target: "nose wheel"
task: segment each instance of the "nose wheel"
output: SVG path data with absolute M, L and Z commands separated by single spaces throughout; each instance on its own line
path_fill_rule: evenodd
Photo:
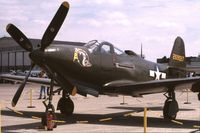
M 178 103 L 175 98 L 175 94 L 174 90 L 172 91 L 166 92 L 168 93 L 168 97 L 165 92 L 165 94 L 164 94 L 166 97 L 167 98 L 164 104 L 163 111 L 163 113 L 164 119 L 169 120 L 174 120 L 176 118 L 177 114 L 177 113 L 179 110 Z

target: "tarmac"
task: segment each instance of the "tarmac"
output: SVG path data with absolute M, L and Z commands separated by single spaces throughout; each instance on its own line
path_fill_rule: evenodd
M 178 133 L 182 132 L 191 133 L 200 133 L 200 103 L 197 97 L 197 93 L 188 92 L 188 97 L 189 95 L 188 101 L 192 104 L 184 104 L 187 100 L 187 92 L 176 92 L 176 97 L 179 104 L 180 111 L 178 112 L 176 121 L 167 121 L 163 119 L 162 109 L 165 98 L 162 93 L 146 95 L 142 98 L 136 98 L 128 96 L 124 96 L 124 102 L 123 100 L 123 96 L 114 97 L 106 96 L 101 96 L 97 98 L 92 96 L 85 97 L 78 95 L 71 97 L 74 102 L 75 108 L 74 113 L 75 114 L 69 117 L 66 117 L 60 114 L 57 110 L 56 114 L 58 118 L 58 125 L 51 133 L 57 132 L 82 133 L 91 133 L 98 132 L 96 133 L 131 132 L 144 132 L 143 120 L 144 110 L 143 112 L 145 106 L 148 109 L 147 114 L 147 132 L 171 132 Z M 45 109 L 42 103 L 44 99 L 38 100 L 40 87 L 41 86 L 28 84 L 25 89 L 16 107 L 12 109 L 11 102 L 13 96 L 19 85 L 20 84 L 0 84 L 0 100 L 1 106 L 0 125 L 3 133 L 22 133 L 49 132 L 42 128 L 41 127 L 40 118 L 42 113 L 44 113 Z M 59 95 L 55 94 L 53 98 L 53 103 L 55 108 L 60 97 Z M 33 94 L 32 106 L 35 106 L 35 108 L 27 108 L 31 105 L 30 100 L 30 90 L 32 90 Z

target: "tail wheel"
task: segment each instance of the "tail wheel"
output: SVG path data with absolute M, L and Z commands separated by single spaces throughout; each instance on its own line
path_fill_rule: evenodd
M 169 99 L 168 98 L 165 102 L 163 110 L 163 113 L 164 119 L 169 120 L 174 120 L 176 117 L 177 113 L 179 109 L 178 108 L 178 102 L 175 100 Z
M 56 109 L 60 110 L 61 114 L 64 114 L 68 116 L 73 114 L 74 108 L 74 104 L 72 100 L 71 101 L 70 97 L 63 97 L 59 100 L 58 104 L 58 108 Z

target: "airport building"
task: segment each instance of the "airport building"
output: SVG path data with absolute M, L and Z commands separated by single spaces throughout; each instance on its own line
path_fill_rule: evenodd
M 188 57 L 184 58 L 186 59 L 186 63 L 187 67 L 200 67 L 200 55 L 196 56 L 198 57 Z M 169 60 L 169 57 L 168 59 L 165 55 L 163 58 L 159 58 L 157 59 L 157 63 L 166 64 L 168 64 Z M 199 75 L 200 73 L 200 71 L 195 73 Z
M 28 52 L 22 48 L 10 37 L 3 37 L 1 38 L 0 39 L 0 73 L 7 73 L 12 71 L 12 70 L 16 71 L 20 70 L 21 71 L 29 70 L 31 62 L 31 61 L 29 58 L 29 52 Z M 34 49 L 38 47 L 40 43 L 40 40 L 38 39 L 30 39 L 30 40 L 33 45 Z M 52 45 L 53 44 L 60 44 L 73 45 L 75 42 L 57 41 L 53 41 Z M 76 45 L 83 45 L 83 43 L 78 43 L 76 42 Z M 39 69 L 39 67 L 35 67 L 34 69 Z

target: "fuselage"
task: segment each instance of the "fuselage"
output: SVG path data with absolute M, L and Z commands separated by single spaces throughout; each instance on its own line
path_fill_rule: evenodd
M 70 82 L 75 85 L 85 86 L 87 87 L 96 89 L 97 91 L 107 84 L 120 81 L 125 83 L 142 82 L 152 80 L 159 80 L 166 77 L 166 73 L 164 76 L 163 73 L 167 71 L 167 66 L 155 63 L 145 60 L 139 56 L 134 53 L 128 54 L 116 48 L 111 44 L 107 42 L 98 43 L 94 42 L 84 46 L 65 45 L 59 44 L 61 45 L 52 45 L 46 48 L 44 52 L 39 59 L 31 55 L 31 57 L 38 65 L 40 61 L 44 62 L 41 64 L 46 64 L 43 68 L 49 69 L 57 75 L 57 79 L 63 86 L 67 85 L 64 83 Z M 36 55 L 39 56 L 38 52 Z

